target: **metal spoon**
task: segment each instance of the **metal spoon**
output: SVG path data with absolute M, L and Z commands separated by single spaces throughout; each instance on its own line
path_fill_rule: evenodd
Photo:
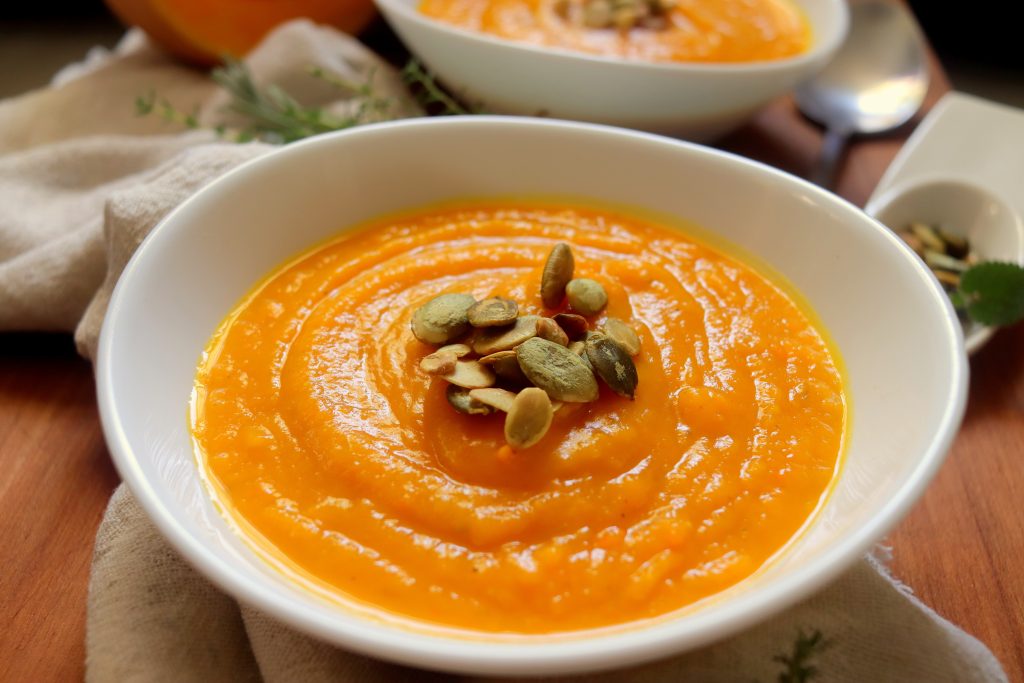
M 825 126 L 826 132 L 820 157 L 810 177 L 813 182 L 826 188 L 831 187 L 838 162 L 850 135 L 879 133 L 893 129 L 908 121 L 920 108 L 928 88 L 928 72 L 923 39 L 915 19 L 901 3 L 868 1 L 851 5 L 850 29 L 846 40 L 832 61 L 815 77 L 801 85 L 795 92 L 796 104 L 805 115 Z

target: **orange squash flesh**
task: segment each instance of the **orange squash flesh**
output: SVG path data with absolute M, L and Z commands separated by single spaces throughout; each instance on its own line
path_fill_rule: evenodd
M 423 622 L 485 632 L 549 633 L 616 625 L 671 612 L 721 591 L 751 575 L 795 536 L 818 506 L 837 472 L 847 420 L 841 376 L 827 344 L 800 306 L 756 270 L 671 228 L 606 210 L 533 204 L 474 204 L 388 219 L 315 249 L 274 273 L 223 322 L 197 373 L 193 428 L 202 467 L 213 483 L 220 503 L 300 572 L 354 603 Z M 515 299 L 522 313 L 546 313 L 539 296 L 540 270 L 553 243 L 569 241 L 576 256 L 576 275 L 601 281 L 609 293 L 608 314 L 633 322 L 642 340 L 636 401 L 619 398 L 604 387 L 598 402 L 563 406 L 540 444 L 518 453 L 504 447 L 502 416 L 461 416 L 445 402 L 443 381 L 422 375 L 416 364 L 431 348 L 413 338 L 408 324 L 414 307 L 447 290 Z
M 106 0 L 109 7 L 122 21 L 139 26 L 168 51 L 187 61 L 202 65 L 214 65 L 225 55 L 241 57 L 258 44 L 263 37 L 278 25 L 292 19 L 303 17 L 315 22 L 329 25 L 354 35 L 366 27 L 375 14 L 372 0 Z
M 800 10 L 785 0 L 681 0 L 666 14 L 667 26 L 663 29 L 634 28 L 626 31 L 578 27 L 567 22 L 556 9 L 562 0 L 421 0 L 420 11 L 429 17 L 467 29 L 534 45 L 567 49 L 605 56 L 661 62 L 743 62 L 780 59 L 800 54 L 808 49 L 811 39 L 810 27 Z

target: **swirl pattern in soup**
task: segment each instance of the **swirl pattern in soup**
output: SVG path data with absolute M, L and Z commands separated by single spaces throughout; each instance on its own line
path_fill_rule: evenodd
M 828 346 L 808 315 L 781 289 L 753 268 L 674 229 L 606 210 L 511 203 L 435 209 L 353 230 L 281 267 L 244 300 L 219 328 L 197 372 L 193 428 L 201 462 L 223 507 L 302 573 L 350 600 L 421 621 L 489 632 L 544 633 L 613 625 L 668 613 L 725 589 L 753 573 L 795 536 L 821 502 L 838 470 L 847 410 L 840 373 Z M 418 305 L 444 291 L 518 300 L 522 313 L 554 314 L 539 299 L 540 274 L 546 254 L 557 240 L 572 243 L 578 277 L 594 278 L 610 293 L 607 314 L 630 321 L 642 337 L 635 402 L 603 390 L 596 403 L 563 405 L 544 439 L 526 451 L 510 453 L 504 442 L 501 417 L 456 414 L 446 402 L 444 382 L 417 371 L 418 361 L 432 349 L 412 337 L 409 316 Z

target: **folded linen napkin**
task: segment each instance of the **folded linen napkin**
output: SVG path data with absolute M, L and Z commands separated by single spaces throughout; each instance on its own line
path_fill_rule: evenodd
M 74 330 L 82 354 L 92 358 L 110 291 L 135 247 L 165 214 L 202 185 L 235 165 L 272 149 L 264 144 L 229 145 L 201 132 L 169 136 L 159 122 L 131 117 L 132 98 L 152 88 L 179 103 L 203 102 L 201 116 L 208 120 L 222 101 L 203 77 L 169 62 L 134 33 L 116 52 L 62 75 L 59 85 L 0 104 L 0 330 Z M 219 592 L 169 548 L 123 485 L 111 500 L 97 537 L 89 592 L 86 647 L 87 680 L 96 683 L 111 681 L 330 681 L 481 680 L 429 673 L 382 663 L 338 649 L 296 632 Z M 799 632 L 820 631 L 832 644 L 813 659 L 820 681 L 1007 681 L 997 661 L 981 643 L 949 623 L 918 601 L 875 560 L 868 557 L 825 590 L 767 622 L 724 642 L 660 663 L 576 680 L 648 683 L 689 680 L 711 682 L 798 680 L 779 678 L 784 665 L 772 658 L 789 653 Z M 350 37 L 298 21 L 274 32 L 249 59 L 255 76 L 299 91 L 305 66 L 314 62 L 357 81 L 373 66 L 384 88 L 401 88 L 394 73 Z M 303 92 L 306 101 L 328 102 L 337 92 Z

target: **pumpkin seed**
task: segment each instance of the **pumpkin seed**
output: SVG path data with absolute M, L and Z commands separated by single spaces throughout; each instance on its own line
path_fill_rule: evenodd
M 547 432 L 551 425 L 553 412 L 549 396 L 542 389 L 531 387 L 523 390 L 517 395 L 509 408 L 504 427 L 506 441 L 513 449 L 525 449 L 537 443 Z
M 593 316 L 600 312 L 607 305 L 608 297 L 602 285 L 594 280 L 586 278 L 578 278 L 570 281 L 565 289 L 571 308 L 582 316 Z
M 554 342 L 563 346 L 567 346 L 569 342 L 569 338 L 565 332 L 553 319 L 542 317 L 537 322 L 537 336 L 544 339 Z
M 475 360 L 467 361 L 458 360 L 451 372 L 439 376 L 452 384 L 469 389 L 492 387 L 495 382 L 495 374 L 487 367 Z
M 498 297 L 490 297 L 474 304 L 467 312 L 469 323 L 476 328 L 508 325 L 514 322 L 518 315 L 518 306 L 516 302 Z
M 935 230 L 935 229 L 928 225 L 914 222 L 909 225 L 909 230 L 929 249 L 940 252 L 944 252 L 946 247 L 945 243 Z
M 600 333 L 591 333 L 585 342 L 587 355 L 596 374 L 617 394 L 634 400 L 638 377 L 635 365 L 627 352 L 609 337 Z
M 603 333 L 625 350 L 631 356 L 635 356 L 639 354 L 641 349 L 641 344 L 640 339 L 633 327 L 619 318 L 609 317 L 605 322 L 602 329 Z
M 473 342 L 473 349 L 477 354 L 484 356 L 505 350 L 509 350 L 531 338 L 536 336 L 537 330 L 537 322 L 540 318 L 535 315 L 528 315 L 517 318 L 513 325 L 500 328 L 485 328 L 480 331 Z
M 519 366 L 515 351 L 511 350 L 506 350 L 494 353 L 479 359 L 482 364 L 491 368 L 498 378 L 508 383 L 519 386 L 529 385 L 529 381 Z
M 581 340 L 573 341 L 568 345 L 569 350 L 581 357 L 581 358 L 589 369 L 593 372 L 593 368 L 587 355 L 585 342 Z
M 516 348 L 517 358 L 521 369 L 532 383 L 546 392 L 554 400 L 569 402 L 589 402 L 597 399 L 598 387 L 594 375 L 581 358 L 566 347 L 550 341 L 535 337 L 528 340 Z
M 427 344 L 445 344 L 459 337 L 469 329 L 468 309 L 477 302 L 468 294 L 448 293 L 433 298 L 415 311 L 411 321 L 412 332 L 417 339 Z
M 608 28 L 612 23 L 613 10 L 612 4 L 609 0 L 595 0 L 584 5 L 583 24 L 589 28 Z
M 566 287 L 572 278 L 574 269 L 574 258 L 570 246 L 563 242 L 555 245 L 548 256 L 542 272 L 541 287 L 541 297 L 545 307 L 554 308 L 560 305 L 565 295 Z
M 457 412 L 468 415 L 488 415 L 494 412 L 493 408 L 471 396 L 471 391 L 481 391 L 479 390 L 470 390 L 451 384 L 446 388 L 446 397 L 449 403 Z
M 570 340 L 576 340 L 582 338 L 588 330 L 588 324 L 586 318 L 580 315 L 569 313 L 559 313 L 552 318 L 563 329 Z
M 464 344 L 452 344 L 440 348 L 421 359 L 419 366 L 421 370 L 430 375 L 442 375 L 451 372 L 454 368 L 456 360 L 466 355 L 471 352 L 470 347 Z
M 469 395 L 475 400 L 488 406 L 507 413 L 511 408 L 513 402 L 516 397 L 516 393 L 508 390 L 497 388 L 485 388 L 483 389 L 475 389 L 469 391 Z
M 422 371 L 429 375 L 446 375 L 454 370 L 457 359 L 455 355 L 450 353 L 439 353 L 435 352 L 426 356 L 420 361 L 419 366 Z

